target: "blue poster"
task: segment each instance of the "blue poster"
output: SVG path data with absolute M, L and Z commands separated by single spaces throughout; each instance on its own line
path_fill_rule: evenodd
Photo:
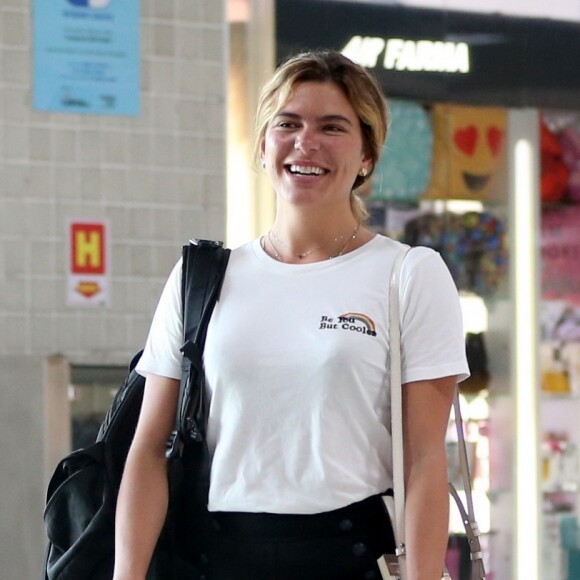
M 41 110 L 91 114 L 116 115 L 137 115 L 139 111 L 140 93 L 139 22 L 139 0 L 34 0 L 34 80 L 33 107 Z

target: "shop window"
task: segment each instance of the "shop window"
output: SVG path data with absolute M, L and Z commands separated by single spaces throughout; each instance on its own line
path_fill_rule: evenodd
M 71 366 L 71 383 L 69 387 L 69 393 L 71 424 L 71 449 L 77 449 L 86 447 L 95 441 L 100 426 L 117 390 L 127 375 L 127 368 L 114 366 L 79 366 Z

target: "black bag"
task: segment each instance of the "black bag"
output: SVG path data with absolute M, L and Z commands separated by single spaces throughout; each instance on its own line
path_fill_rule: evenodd
M 195 531 L 206 513 L 207 495 L 209 487 L 209 456 L 205 439 L 207 413 L 202 355 L 207 326 L 219 294 L 230 252 L 219 242 L 200 240 L 191 242 L 183 250 L 182 298 L 185 337 L 183 369 L 175 429 L 168 444 L 170 491 L 168 515 L 151 563 L 147 579 L 190 580 L 197 577 L 195 558 Z M 134 369 L 141 352 L 131 362 L 129 374 L 118 391 L 101 426 L 95 443 L 86 448 L 72 452 L 59 463 L 49 483 L 44 517 L 48 540 L 42 580 L 110 580 L 113 574 L 114 556 L 114 525 L 116 502 L 126 457 L 133 438 L 141 406 L 145 381 Z M 180 504 L 187 497 L 187 503 Z

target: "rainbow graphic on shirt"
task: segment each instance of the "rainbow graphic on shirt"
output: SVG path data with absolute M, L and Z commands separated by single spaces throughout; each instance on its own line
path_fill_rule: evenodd
M 374 321 L 368 316 L 362 313 L 352 312 L 348 312 L 338 317 L 338 322 L 343 324 L 348 323 L 354 324 L 361 323 L 365 326 L 367 330 L 367 334 L 376 335 L 376 329 Z

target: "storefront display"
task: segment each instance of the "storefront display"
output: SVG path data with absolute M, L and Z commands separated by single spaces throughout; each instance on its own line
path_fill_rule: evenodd
M 580 126 L 575 111 L 580 111 L 580 78 L 570 56 L 580 50 L 580 26 L 573 23 L 406 7 L 392 4 L 323 0 L 274 0 L 274 62 L 302 49 L 326 47 L 339 50 L 375 73 L 391 106 L 391 136 L 367 190 L 370 225 L 377 231 L 399 239 L 436 248 L 447 262 L 464 301 L 475 301 L 485 313 L 485 323 L 467 329 L 466 343 L 475 377 L 462 387 L 473 459 L 474 486 L 486 506 L 487 553 L 490 578 L 543 578 L 540 536 L 553 538 L 560 525 L 542 514 L 541 450 L 565 454 L 568 474 L 574 447 L 553 447 L 553 442 L 566 440 L 544 420 L 549 404 L 558 418 L 560 401 L 574 400 L 575 383 L 568 369 L 563 395 L 542 392 L 537 305 L 540 293 L 554 305 L 548 308 L 553 331 L 541 363 L 556 361 L 555 378 L 575 355 L 561 344 L 576 332 L 579 306 L 568 301 L 575 283 L 571 249 L 564 250 L 548 218 L 542 228 L 552 228 L 551 238 L 542 239 L 542 252 L 552 254 L 544 272 L 545 288 L 538 287 L 540 189 L 560 224 L 563 213 L 572 212 L 572 202 L 580 196 Z M 544 122 L 543 177 L 540 173 L 540 117 Z M 574 553 L 558 534 L 558 545 L 572 565 Z M 453 545 L 456 568 L 461 568 L 461 539 Z M 544 114 L 547 110 L 572 111 L 566 118 Z M 552 475 L 559 472 L 551 456 L 545 459 Z M 538 439 L 540 428 L 547 434 L 543 441 Z M 567 440 L 580 448 L 572 433 Z
M 542 132 L 541 163 L 542 204 L 541 215 L 541 247 L 542 261 L 540 325 L 541 329 L 541 381 L 542 397 L 541 414 L 542 502 L 545 526 L 545 553 L 550 564 L 559 567 L 557 579 L 571 580 L 580 576 L 580 536 L 578 532 L 580 516 L 580 429 L 577 424 L 580 408 L 580 199 L 578 195 L 580 142 L 578 130 L 579 114 L 572 111 L 542 111 L 540 123 Z

